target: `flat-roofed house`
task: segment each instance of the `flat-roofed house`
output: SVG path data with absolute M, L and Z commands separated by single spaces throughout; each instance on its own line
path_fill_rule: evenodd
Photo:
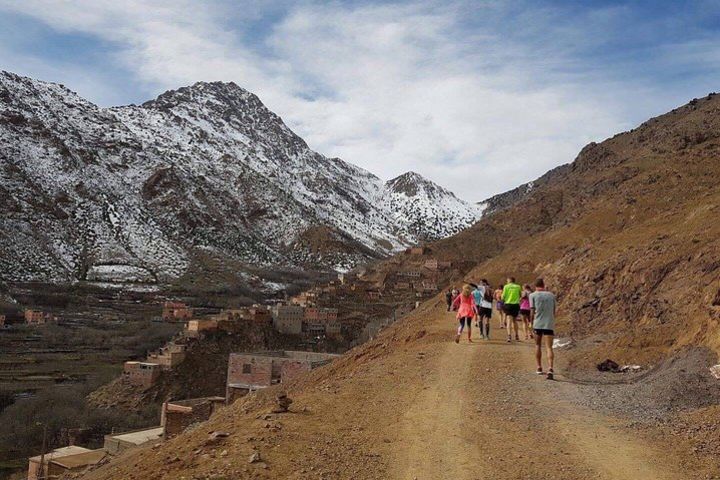
M 436 259 L 429 259 L 425 261 L 424 266 L 426 268 L 430 270 L 438 270 L 438 260 Z
M 218 319 L 214 318 L 204 318 L 202 319 L 197 319 L 189 320 L 186 325 L 185 330 L 185 334 L 189 337 L 194 338 L 199 337 L 202 333 L 207 332 L 214 331 L 218 330 Z
M 235 399 L 248 393 L 280 383 L 288 382 L 300 374 L 326 364 L 339 356 L 333 354 L 296 351 L 270 351 L 266 352 L 244 353 L 233 353 L 229 355 L 226 395 L 229 404 Z
M 108 453 L 104 450 L 91 450 L 86 448 L 73 445 L 56 449 L 46 454 L 36 456 L 29 458 L 27 480 L 35 480 L 57 478 L 68 472 L 77 472 L 83 470 L 89 466 L 94 465 L 101 461 Z
M 281 333 L 298 335 L 302 333 L 302 325 L 306 309 L 298 305 L 277 305 L 273 310 L 273 325 L 276 330 Z
M 130 384 L 147 388 L 151 386 L 159 379 L 161 372 L 161 366 L 156 363 L 132 361 L 128 361 L 124 363 L 123 378 Z
M 189 319 L 193 316 L 193 310 L 184 303 L 180 302 L 165 301 L 163 305 L 162 316 L 163 320 L 172 322 L 175 321 L 184 321 Z
M 128 449 L 161 439 L 163 434 L 163 427 L 153 427 L 153 428 L 131 431 L 118 434 L 106 435 L 104 438 L 104 444 L 103 449 L 112 455 L 116 455 Z
M 145 362 L 159 364 L 162 370 L 171 370 L 178 365 L 183 362 L 186 357 L 186 345 L 171 342 L 159 349 L 158 351 L 149 353 Z
M 52 314 L 37 310 L 25 309 L 24 315 L 25 323 L 29 325 L 43 325 L 56 319 L 52 316 Z
M 208 420 L 218 407 L 225 404 L 225 397 L 206 397 L 200 398 L 172 401 L 167 401 L 163 403 L 161 413 L 161 425 L 163 428 L 163 437 L 166 439 L 171 438 L 181 433 L 191 425 Z

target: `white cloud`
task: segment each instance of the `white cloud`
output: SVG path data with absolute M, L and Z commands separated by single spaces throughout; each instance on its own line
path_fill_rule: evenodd
M 263 2 L 234 3 L 200 3 L 187 0 L 130 1 L 88 0 L 71 2 L 40 0 L 0 1 L 0 9 L 28 15 L 60 31 L 90 33 L 117 46 L 112 55 L 154 92 L 203 80 L 231 80 L 256 93 L 316 150 L 358 164 L 386 179 L 411 169 L 418 171 L 469 200 L 480 200 L 534 178 L 556 165 L 570 161 L 584 143 L 600 139 L 627 125 L 624 120 L 632 90 L 623 82 L 613 84 L 601 71 L 586 72 L 571 63 L 570 46 L 561 39 L 583 42 L 582 28 L 543 30 L 557 20 L 553 11 L 543 10 L 517 15 L 513 24 L 535 38 L 535 43 L 513 40 L 493 25 L 504 10 L 504 3 L 424 2 L 398 5 L 348 6 L 342 3 L 290 5 L 276 21 L 264 25 L 263 36 L 248 41 L 246 30 L 253 22 L 262 21 Z M 596 30 L 617 15 L 614 10 L 594 14 Z M 466 23 L 468 13 L 485 20 L 469 27 Z M 92 93 L 92 87 L 69 85 L 83 94 Z

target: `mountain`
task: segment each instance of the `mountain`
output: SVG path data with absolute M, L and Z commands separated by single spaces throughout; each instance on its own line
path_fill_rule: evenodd
M 396 217 L 404 220 L 409 235 L 422 240 L 435 240 L 455 234 L 473 224 L 482 214 L 483 209 L 476 205 L 468 204 L 460 200 L 451 192 L 426 179 L 420 175 L 411 171 L 392 179 L 385 184 L 387 190 L 385 207 Z
M 108 280 L 163 282 L 207 273 L 205 266 L 210 260 L 236 270 L 247 264 L 320 269 L 344 269 L 372 258 L 380 258 L 421 240 L 436 239 L 472 224 L 478 216 L 438 217 L 435 204 L 457 211 L 475 211 L 472 206 L 414 173 L 406 184 L 416 183 L 415 195 L 406 198 L 374 175 L 352 164 L 314 152 L 253 94 L 232 83 L 203 82 L 167 92 L 139 106 L 100 108 L 62 86 L 2 72 L 0 78 L 0 276 L 9 280 L 35 281 Z
M 521 185 L 508 191 L 493 196 L 479 203 L 478 207 L 482 209 L 483 215 L 488 215 L 511 207 L 519 203 L 528 197 L 534 189 L 553 182 L 562 175 L 569 166 L 566 164 L 557 167 L 549 171 L 539 178 L 535 180 Z

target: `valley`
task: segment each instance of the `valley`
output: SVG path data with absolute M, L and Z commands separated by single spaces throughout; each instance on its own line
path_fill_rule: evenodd
M 715 373 L 720 351 L 720 228 L 713 220 L 720 210 L 720 178 L 714 175 L 720 151 L 720 98 L 713 93 L 581 150 L 575 160 L 509 192 L 473 206 L 411 172 L 386 182 L 352 165 L 313 152 L 252 94 L 232 83 L 200 83 L 168 92 L 143 105 L 100 109 L 59 86 L 2 73 L 7 102 L 0 125 L 14 144 L 3 165 L 5 230 L 22 234 L 2 237 L 3 304 L 12 328 L 0 331 L 1 386 L 20 394 L 2 415 L 48 392 L 75 385 L 81 413 L 98 413 L 93 449 L 112 428 L 167 427 L 158 412 L 167 400 L 214 405 L 180 431 L 152 436 L 127 451 L 94 450 L 103 459 L 65 469 L 68 476 L 87 479 L 357 478 L 423 478 L 720 479 L 717 460 L 720 425 L 720 380 Z M 557 382 L 534 374 L 531 342 L 506 342 L 495 315 L 490 340 L 453 343 L 456 318 L 446 307 L 444 291 L 487 279 L 495 288 L 511 277 L 528 284 L 541 276 L 557 297 Z M 35 326 L 29 307 L 43 308 L 60 319 Z M 37 413 L 29 412 L 23 423 L 38 446 Z M 96 184 L 75 183 L 79 169 L 92 169 Z M 162 308 L 181 311 L 168 322 L 154 321 Z M 56 423 L 52 448 L 67 446 Z M 281 205 L 283 216 L 267 205 Z

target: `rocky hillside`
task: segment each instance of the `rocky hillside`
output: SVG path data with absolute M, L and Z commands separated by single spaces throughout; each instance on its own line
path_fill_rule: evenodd
M 577 368 L 587 368 L 608 357 L 621 363 L 652 364 L 684 347 L 702 345 L 720 353 L 720 282 L 720 228 L 714 219 L 720 212 L 720 177 L 714 173 L 720 164 L 720 97 L 711 94 L 598 144 L 592 143 L 585 147 L 572 164 L 557 169 L 498 212 L 488 215 L 469 230 L 431 245 L 438 256 L 452 259 L 461 256 L 478 264 L 465 278 L 489 277 L 496 285 L 511 273 L 524 282 L 544 275 L 559 295 L 562 315 L 561 334 L 575 337 L 577 348 L 571 351 Z
M 552 183 L 557 178 L 562 175 L 569 166 L 567 165 L 562 165 L 549 171 L 538 179 L 519 186 L 511 190 L 493 196 L 479 203 L 478 207 L 482 209 L 484 215 L 488 215 L 511 207 L 521 202 L 527 198 L 535 188 L 540 187 L 548 183 Z
M 454 321 L 440 296 L 428 301 L 373 340 L 295 382 L 262 391 L 230 406 L 204 425 L 160 446 L 136 451 L 88 475 L 88 479 L 143 478 L 154 471 L 157 478 L 193 477 L 198 478 L 446 478 L 449 470 L 453 478 L 552 478 L 575 479 L 616 478 L 717 478 L 717 433 L 720 429 L 720 386 L 709 370 L 720 351 L 720 227 L 715 220 L 720 212 L 720 176 L 715 174 L 720 156 L 720 98 L 712 94 L 645 123 L 636 129 L 584 148 L 573 163 L 556 171 L 552 179 L 536 184 L 515 201 L 455 236 L 429 245 L 431 256 L 476 264 L 458 282 L 486 277 L 496 286 L 509 274 L 526 283 L 542 275 L 560 300 L 558 335 L 573 341 L 557 355 L 560 382 L 548 382 L 535 375 L 530 343 L 506 344 L 493 319 L 492 342 L 452 343 Z M 594 363 L 606 359 L 641 366 L 643 374 L 599 374 Z M 293 414 L 272 415 L 273 397 L 282 387 L 295 401 Z M 508 460 L 506 445 L 515 445 L 520 453 L 548 443 L 555 445 L 547 463 L 530 454 L 518 453 Z M 212 444 L 207 433 L 220 430 L 230 434 L 224 444 Z M 402 269 L 412 255 L 403 255 L 386 264 Z
M 254 95 L 232 83 L 201 83 L 167 92 L 141 105 L 101 109 L 62 86 L 2 72 L 0 83 L 0 276 L 12 280 L 66 281 L 70 280 L 158 282 L 172 281 L 189 272 L 201 275 L 208 258 L 237 267 L 238 263 L 343 269 L 371 258 L 378 258 L 423 239 L 436 239 L 456 232 L 477 220 L 476 209 L 414 173 L 404 181 L 406 197 L 369 172 L 341 160 L 315 153 Z M 436 203 L 449 210 L 470 212 L 461 216 L 437 216 Z

